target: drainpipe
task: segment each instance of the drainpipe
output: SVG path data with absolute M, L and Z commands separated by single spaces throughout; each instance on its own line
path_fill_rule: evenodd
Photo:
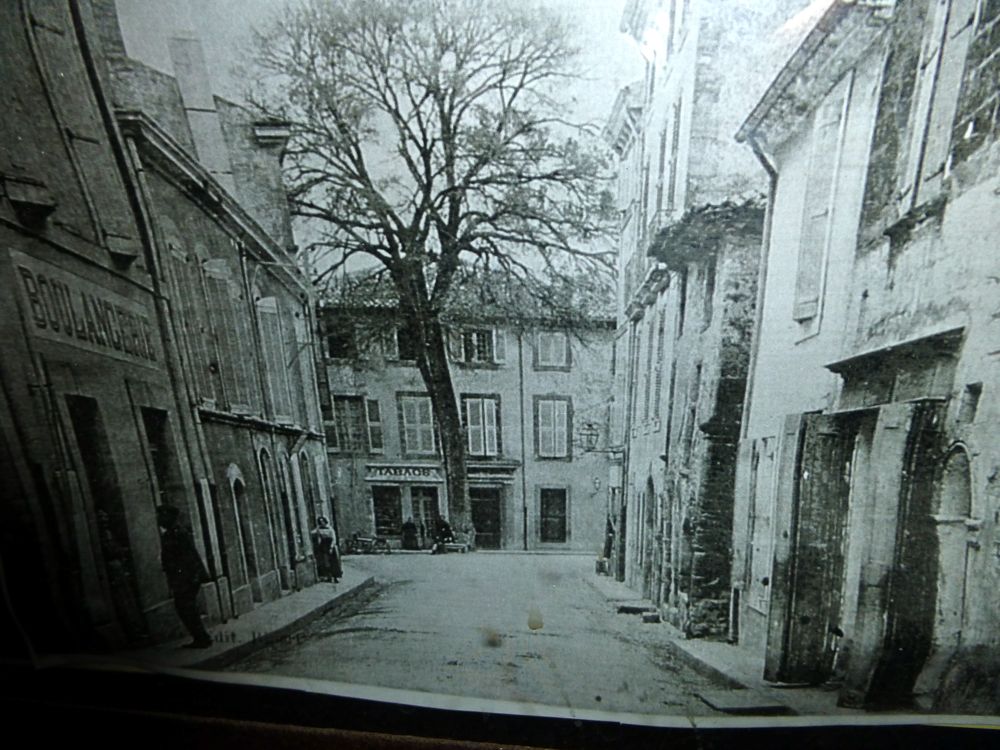
M 522 468 L 521 474 L 522 490 L 522 538 L 523 548 L 526 552 L 528 548 L 527 530 L 528 526 L 527 481 L 526 475 L 527 467 L 526 459 L 525 396 L 523 342 L 523 331 L 519 330 L 517 334 L 518 346 L 518 373 L 520 420 L 521 456 Z
M 747 135 L 745 140 L 768 174 L 769 186 L 766 206 L 759 267 L 757 295 L 755 305 L 754 317 L 755 323 L 749 361 L 746 385 L 742 408 L 741 440 L 746 438 L 748 434 L 751 397 L 760 343 L 763 311 L 768 273 L 768 260 L 773 221 L 773 212 L 778 180 L 778 172 L 771 156 L 766 153 L 753 135 Z

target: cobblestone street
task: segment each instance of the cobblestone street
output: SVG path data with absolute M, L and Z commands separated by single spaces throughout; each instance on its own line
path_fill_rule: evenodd
M 327 615 L 294 635 L 233 666 L 232 671 L 310 678 L 471 697 L 604 711 L 684 715 L 714 714 L 694 693 L 721 687 L 674 659 L 655 632 L 658 626 L 641 624 L 635 615 L 614 614 L 615 607 L 586 582 L 594 573 L 590 556 L 473 553 L 441 556 L 422 555 L 350 556 L 346 565 L 363 569 L 381 582 L 377 592 L 352 615 Z

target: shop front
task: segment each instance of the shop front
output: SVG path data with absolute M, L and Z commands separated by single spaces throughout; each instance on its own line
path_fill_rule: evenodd
M 443 468 L 439 464 L 393 463 L 370 463 L 366 465 L 365 480 L 370 489 L 375 536 L 387 539 L 393 548 L 411 547 L 417 549 L 429 549 L 433 543 L 435 521 L 439 516 L 447 519 L 448 515 Z M 404 524 L 414 526 L 409 528 L 404 540 Z

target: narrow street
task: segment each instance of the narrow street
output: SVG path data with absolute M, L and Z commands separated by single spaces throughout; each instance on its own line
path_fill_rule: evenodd
M 634 615 L 614 614 L 614 606 L 586 582 L 594 573 L 590 556 L 479 553 L 442 555 L 348 556 L 345 564 L 365 569 L 379 581 L 378 593 L 357 607 L 354 614 L 325 616 L 291 637 L 231 666 L 232 671 L 319 679 L 426 692 L 605 711 L 685 715 L 715 714 L 695 693 L 721 687 L 677 661 L 663 644 L 664 632 L 656 625 L 642 625 Z

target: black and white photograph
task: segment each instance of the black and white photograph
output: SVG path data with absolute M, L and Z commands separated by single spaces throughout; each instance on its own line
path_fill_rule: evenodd
M 229 686 L 411 709 L 653 728 L 1000 724 L 1000 3 L 995 0 L 2 0 L 0 18 L 0 573 L 4 614 L 0 660 L 39 673 L 160 675 L 204 692 Z

